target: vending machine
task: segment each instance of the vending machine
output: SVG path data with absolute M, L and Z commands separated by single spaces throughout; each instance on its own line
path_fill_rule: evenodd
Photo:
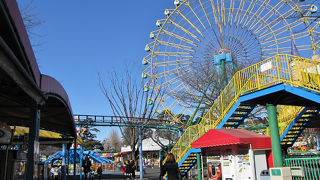
M 252 158 L 250 158 L 249 152 L 248 154 L 240 155 L 236 155 L 235 162 L 236 160 L 236 172 L 238 179 L 245 180 L 252 180 L 254 176 L 254 164 L 251 162 Z
M 261 171 L 268 169 L 267 164 L 266 156 L 264 150 L 257 150 L 255 151 L 251 149 L 248 149 L 247 153 L 243 153 L 243 151 L 240 153 L 236 151 L 235 151 L 231 154 L 226 154 L 221 156 L 222 170 L 222 180 L 260 180 L 260 176 Z
M 223 180 L 235 180 L 237 179 L 236 170 L 235 172 L 236 166 L 235 155 L 231 154 L 227 155 L 222 155 L 221 158 L 222 177 Z
M 205 172 L 204 176 L 208 178 L 205 178 L 209 180 L 213 180 L 217 179 L 219 172 L 221 175 L 221 165 L 220 156 L 207 156 L 206 159 L 206 163 L 207 161 L 206 166 L 207 172 Z

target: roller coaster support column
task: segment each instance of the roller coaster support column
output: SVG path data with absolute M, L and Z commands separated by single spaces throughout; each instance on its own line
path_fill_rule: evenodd
M 80 180 L 82 180 L 82 168 L 83 154 L 83 148 L 84 147 L 80 146 L 80 153 L 79 157 L 80 165 L 79 170 L 80 168 Z
M 143 167 L 142 152 L 142 131 L 140 126 L 139 129 L 139 154 L 140 168 L 140 179 L 143 179 Z
M 159 151 L 159 161 L 161 164 L 161 157 L 162 159 L 161 154 L 161 148 Z
M 61 174 L 61 178 L 62 180 L 66 180 L 66 148 L 67 144 L 62 144 L 62 159 Z M 64 136 L 63 137 L 64 139 Z
M 274 165 L 276 167 L 281 167 L 283 166 L 280 139 L 278 124 L 276 111 L 276 107 L 274 105 L 270 104 L 266 104 L 268 113 L 269 123 L 270 134 L 271 136 L 272 150 Z
M 198 176 L 198 180 L 202 180 L 202 174 L 200 173 L 202 173 L 201 169 L 202 171 L 201 164 L 201 154 L 199 153 L 197 153 L 197 164 Z
M 27 156 L 26 175 L 26 179 L 29 180 L 33 180 L 34 172 L 35 167 L 36 169 L 37 160 L 38 162 L 38 157 L 34 157 L 37 156 L 39 153 L 39 138 L 40 118 L 40 110 L 37 104 L 35 104 L 35 105 L 31 107 L 31 119 L 30 117 L 31 122 L 29 127 L 29 131 L 28 150 Z

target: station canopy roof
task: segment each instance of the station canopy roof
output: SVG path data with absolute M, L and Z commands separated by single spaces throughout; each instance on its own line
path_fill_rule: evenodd
M 2 0 L 0 3 L 0 68 L 0 122 L 4 123 L 9 126 L 17 126 L 30 127 L 36 114 L 36 110 L 41 109 L 41 113 L 36 115 L 40 116 L 40 129 L 62 134 L 66 136 L 76 137 L 76 130 L 71 105 L 67 93 L 59 81 L 50 76 L 41 73 L 22 18 L 16 0 Z
M 197 140 L 193 143 L 191 145 L 192 148 L 203 148 L 218 147 L 230 145 L 247 145 L 251 144 L 252 149 L 271 149 L 271 138 L 268 136 L 262 135 L 257 133 L 242 129 L 211 129 Z

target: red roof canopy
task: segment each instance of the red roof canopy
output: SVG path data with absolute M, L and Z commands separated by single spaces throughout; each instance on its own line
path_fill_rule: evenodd
M 271 138 L 268 136 L 262 135 L 257 133 L 242 129 L 211 129 L 197 140 L 193 143 L 191 145 L 192 148 L 204 148 L 209 147 L 222 146 L 236 144 L 251 144 L 252 149 L 271 149 Z

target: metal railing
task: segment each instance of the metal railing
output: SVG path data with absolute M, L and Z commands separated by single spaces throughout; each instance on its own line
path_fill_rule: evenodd
M 287 158 L 285 159 L 285 163 L 287 167 L 302 167 L 303 171 L 303 172 L 302 176 L 297 175 L 293 174 L 293 180 L 319 180 L 320 178 L 320 157 L 309 157 L 307 158 Z
M 304 108 L 305 107 L 299 106 L 290 106 L 280 105 L 282 106 L 277 106 L 278 118 L 277 116 L 278 120 L 279 132 L 280 136 L 283 135 L 283 134 L 287 128 L 288 128 L 291 123 L 298 115 Z M 266 135 L 270 136 L 269 126 L 268 128 L 267 126 L 266 131 Z

